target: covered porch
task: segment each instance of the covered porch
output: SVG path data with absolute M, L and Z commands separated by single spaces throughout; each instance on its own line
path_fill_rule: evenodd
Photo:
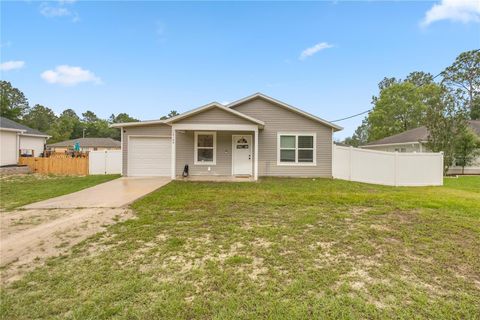
M 171 153 L 171 178 L 198 181 L 258 181 L 258 134 L 262 126 L 255 124 L 244 124 L 172 123 L 171 128 L 172 146 Z M 188 176 L 184 178 L 184 170 L 188 165 Z

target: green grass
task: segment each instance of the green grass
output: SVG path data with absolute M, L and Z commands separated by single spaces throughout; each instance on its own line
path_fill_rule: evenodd
M 93 175 L 80 177 L 70 176 L 62 176 L 29 174 L 27 175 L 3 176 L 0 180 L 0 208 L 10 210 L 31 203 L 78 191 L 119 177 L 119 175 Z
M 324 179 L 264 179 L 259 183 L 195 183 L 173 182 L 133 204 L 138 218 L 111 226 L 106 233 L 100 234 L 76 246 L 71 254 L 50 260 L 46 266 L 39 268 L 2 290 L 0 313 L 3 319 L 55 318 L 60 319 L 259 319 L 383 319 L 390 318 L 411 319 L 480 319 L 480 196 L 477 177 L 447 180 L 445 187 L 396 188 Z
M 480 176 L 467 176 L 461 177 L 444 178 L 444 183 L 446 187 L 451 188 L 462 190 L 475 192 L 479 192 L 480 194 Z

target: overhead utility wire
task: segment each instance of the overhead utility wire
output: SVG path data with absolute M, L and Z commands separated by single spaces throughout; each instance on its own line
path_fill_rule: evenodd
M 331 121 L 329 122 L 337 122 L 345 120 L 356 117 L 362 115 L 366 113 L 368 113 L 374 109 L 372 108 L 370 109 L 365 111 L 354 115 L 339 119 Z M 438 74 L 431 79 L 433 80 L 442 74 L 440 73 Z M 417 87 L 421 87 L 423 85 L 421 85 Z

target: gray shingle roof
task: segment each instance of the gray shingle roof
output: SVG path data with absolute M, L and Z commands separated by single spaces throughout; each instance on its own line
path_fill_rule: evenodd
M 2 117 L 0 117 L 0 127 L 3 128 L 20 130 L 24 130 L 25 132 L 23 133 L 27 134 L 40 135 L 44 136 L 48 136 L 47 134 L 35 129 L 33 129 L 24 125 L 18 123 L 12 120 Z
M 121 144 L 120 141 L 115 140 L 110 138 L 80 138 L 76 139 L 68 140 L 46 145 L 49 147 L 73 147 L 77 141 L 81 147 L 112 147 L 110 148 L 116 147 L 120 148 Z
M 424 141 L 428 141 L 428 132 L 427 127 L 424 126 L 409 130 L 404 132 L 371 142 L 366 144 L 367 146 L 376 145 L 384 145 L 391 144 L 406 143 Z M 469 126 L 476 134 L 480 136 L 480 120 L 469 120 Z

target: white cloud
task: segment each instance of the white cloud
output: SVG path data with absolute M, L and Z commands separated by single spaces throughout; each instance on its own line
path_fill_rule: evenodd
M 58 4 L 50 2 L 43 2 L 40 6 L 40 13 L 44 16 L 49 18 L 62 17 L 71 17 L 73 22 L 76 22 L 80 20 L 77 12 L 71 10 L 66 6 L 73 4 L 76 0 L 59 0 Z
M 80 67 L 77 67 L 65 65 L 61 65 L 52 70 L 44 71 L 41 75 L 42 78 L 49 83 L 55 84 L 59 84 L 67 86 L 73 86 L 83 82 L 91 82 L 95 84 L 100 84 L 102 83 L 101 79 L 92 72 L 88 70 L 85 70 Z
M 7 41 L 5 42 L 1 42 L 0 44 L 0 48 L 10 48 L 12 46 L 12 42 L 11 41 Z
M 334 46 L 326 42 L 322 42 L 317 44 L 312 47 L 308 48 L 301 52 L 299 59 L 302 60 L 306 59 L 308 57 L 312 56 L 320 51 L 333 47 Z
M 69 16 L 73 13 L 68 9 L 63 7 L 52 7 L 47 5 L 43 5 L 42 7 L 41 5 L 40 13 L 46 17 L 58 17 Z
M 166 41 L 166 28 L 164 23 L 160 21 L 156 21 L 155 24 L 155 33 L 158 41 L 161 42 L 161 43 Z
M 161 37 L 162 36 L 164 35 L 165 31 L 165 27 L 163 23 L 158 21 L 157 20 L 156 25 L 155 31 L 157 35 Z
M 12 70 L 19 69 L 23 68 L 25 66 L 25 62 L 23 61 L 7 61 L 5 62 L 0 64 L 0 70 L 3 71 L 8 71 Z
M 426 12 L 425 16 L 421 22 L 421 26 L 425 27 L 436 21 L 447 20 L 466 23 L 471 22 L 480 22 L 480 0 L 442 0 L 439 4 L 435 4 L 430 10 Z

